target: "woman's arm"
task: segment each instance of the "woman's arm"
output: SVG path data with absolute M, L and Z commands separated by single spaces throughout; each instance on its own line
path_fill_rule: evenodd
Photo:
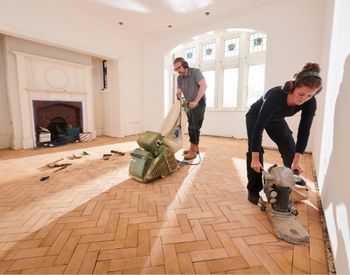
M 292 172 L 297 171 L 299 175 L 302 174 L 303 170 L 303 168 L 301 164 L 301 159 L 302 161 L 303 154 L 299 153 L 295 153 L 295 155 L 291 168 Z
M 297 139 L 296 146 L 296 152 L 303 154 L 308 142 L 311 127 L 313 122 L 313 118 L 314 118 L 317 106 L 316 100 L 317 99 L 313 98 L 303 104 L 302 109 L 300 123 L 299 123 Z
M 317 106 L 315 98 L 312 98 L 303 106 L 301 115 L 301 119 L 299 124 L 298 131 L 296 147 L 296 151 L 295 155 L 291 169 L 293 171 L 297 170 L 299 175 L 303 172 L 303 168 L 301 164 L 301 161 L 303 157 L 303 154 L 308 142 L 310 131 Z
M 250 138 L 250 144 L 251 148 L 250 148 L 252 152 L 257 152 L 261 151 L 262 138 L 264 129 L 271 119 L 272 115 L 280 108 L 281 104 L 281 99 L 277 91 L 273 90 L 269 90 L 266 94 L 256 119 L 254 129 Z
M 254 130 L 250 140 L 249 140 L 251 147 L 252 155 L 251 168 L 256 172 L 260 173 L 263 167 L 259 159 L 259 152 L 261 151 L 262 141 L 263 132 L 266 126 L 269 122 L 274 112 L 281 108 L 283 100 L 283 95 L 280 91 L 280 88 L 273 88 L 266 93 L 263 100 L 264 100 L 260 108 L 260 110 L 256 120 Z

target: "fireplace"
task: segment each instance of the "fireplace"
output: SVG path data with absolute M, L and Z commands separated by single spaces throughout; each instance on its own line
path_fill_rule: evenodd
M 36 134 L 36 140 L 37 144 L 41 144 L 39 137 L 41 132 L 45 129 L 49 130 L 51 134 L 50 142 L 53 144 L 58 145 L 74 142 L 78 137 L 80 132 L 83 132 L 82 113 L 82 102 L 66 101 L 51 101 L 33 100 L 34 123 Z
M 17 69 L 18 91 L 10 94 L 10 102 L 12 102 L 12 106 L 19 106 L 18 109 L 13 108 L 11 116 L 13 125 L 13 148 L 32 148 L 38 146 L 38 132 L 40 137 L 40 127 L 54 129 L 52 133 L 55 138 L 66 136 L 75 136 L 82 132 L 89 132 L 96 134 L 94 122 L 94 101 L 92 81 L 92 67 L 86 64 L 74 63 L 56 59 L 15 51 Z M 43 132 L 41 141 L 51 141 L 51 133 L 47 133 Z

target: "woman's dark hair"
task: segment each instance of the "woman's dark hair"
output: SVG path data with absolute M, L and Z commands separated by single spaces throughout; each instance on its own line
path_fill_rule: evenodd
M 292 80 L 296 81 L 295 82 L 295 87 L 299 87 L 304 86 L 311 88 L 319 88 L 319 92 L 322 86 L 322 80 L 319 74 L 321 70 L 319 64 L 315 63 L 307 63 L 305 64 L 304 64 L 301 70 L 293 75 Z

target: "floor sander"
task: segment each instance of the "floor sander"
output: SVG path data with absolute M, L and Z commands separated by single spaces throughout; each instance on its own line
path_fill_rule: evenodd
M 308 190 L 305 182 L 298 174 L 294 173 L 287 167 L 281 167 L 274 165 L 267 170 L 262 172 L 263 184 L 263 194 L 266 196 L 260 196 L 258 204 L 261 210 L 266 211 L 271 222 L 275 233 L 277 237 L 293 244 L 304 244 L 309 242 L 309 235 L 307 231 L 296 219 L 298 212 L 294 204 L 297 201 L 308 199 Z
M 131 159 L 129 169 L 129 175 L 136 180 L 147 183 L 157 178 L 167 176 L 178 168 L 178 162 L 175 157 L 175 153 L 183 148 L 183 130 L 185 126 L 186 117 L 185 113 L 189 111 L 188 103 L 185 99 L 179 98 L 173 105 L 165 119 L 161 127 L 160 132 L 156 132 L 148 131 L 141 135 L 137 140 L 139 148 L 136 148 L 131 154 Z

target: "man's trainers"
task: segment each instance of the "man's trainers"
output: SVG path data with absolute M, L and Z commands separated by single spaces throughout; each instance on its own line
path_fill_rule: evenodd
M 184 155 L 188 154 L 190 150 L 188 149 L 187 149 L 183 151 L 183 155 Z M 199 154 L 199 152 L 197 149 L 197 154 Z
M 252 203 L 253 204 L 258 204 L 259 198 L 259 196 L 260 198 L 259 193 L 255 193 L 255 192 L 248 191 L 248 201 Z

